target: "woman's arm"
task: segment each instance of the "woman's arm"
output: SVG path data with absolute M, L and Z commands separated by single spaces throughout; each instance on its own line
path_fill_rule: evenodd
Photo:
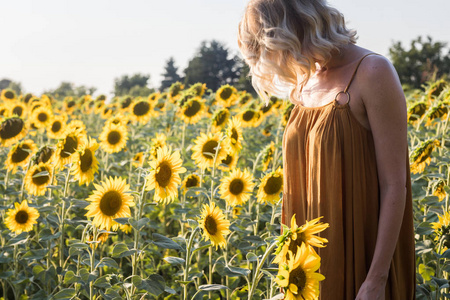
M 391 63 L 385 58 L 381 56 L 368 56 L 360 66 L 358 80 L 361 87 L 363 102 L 365 106 L 374 139 L 380 192 L 380 205 L 378 229 L 375 251 L 371 265 L 366 279 L 358 293 L 357 300 L 376 299 L 384 299 L 385 287 L 403 219 L 406 197 L 406 179 L 407 139 L 407 116 L 406 101 L 397 73 Z

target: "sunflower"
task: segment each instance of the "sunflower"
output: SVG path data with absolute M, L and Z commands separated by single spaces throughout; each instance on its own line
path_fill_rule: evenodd
M 232 170 L 236 167 L 238 159 L 238 153 L 231 151 L 230 152 L 230 147 L 228 147 L 227 153 L 225 158 L 221 160 L 219 166 L 218 164 L 217 168 L 223 171 L 228 171 Z
M 117 230 L 120 224 L 114 221 L 115 218 L 129 217 L 131 216 L 130 207 L 135 205 L 133 198 L 129 193 L 129 186 L 124 179 L 118 177 L 114 178 L 110 177 L 99 185 L 94 183 L 95 191 L 86 200 L 91 202 L 85 209 L 89 211 L 84 215 L 88 217 L 93 217 L 92 223 L 100 229 L 111 230 Z
M 15 144 L 9 151 L 8 156 L 5 163 L 8 170 L 14 174 L 19 166 L 23 168 L 25 167 L 32 156 L 37 149 L 35 144 L 32 140 L 28 139 Z
M 434 241 L 440 242 L 438 241 L 442 238 L 446 240 L 443 241 L 443 246 L 448 248 L 449 246 L 450 248 L 450 238 L 449 240 L 450 232 L 450 213 L 448 212 L 444 212 L 446 213 L 442 216 L 438 214 L 438 217 L 439 221 L 437 222 L 432 222 L 431 224 L 433 229 L 436 236 Z
M 180 173 L 186 173 L 186 168 L 182 167 L 182 162 L 179 151 L 172 152 L 170 147 L 164 146 L 157 150 L 157 159 L 150 161 L 151 170 L 147 178 L 147 190 L 151 190 L 155 189 L 154 200 L 159 203 L 163 203 L 163 204 L 172 202 L 178 195 L 178 186 L 181 182 Z
M 73 112 L 77 107 L 77 102 L 72 98 L 74 97 L 65 97 L 63 101 L 63 108 L 64 112 L 65 112 L 70 115 L 70 114 L 74 113 Z
M 204 94 L 207 88 L 205 83 L 203 83 L 203 84 L 199 82 L 194 84 L 189 87 L 188 92 L 192 92 L 193 93 L 197 96 L 202 97 Z
M 439 199 L 439 201 L 441 201 L 445 198 L 446 194 L 446 192 L 444 188 L 445 187 L 445 183 L 444 180 L 440 179 L 433 185 L 433 191 L 434 189 L 433 195 L 438 197 Z
M 127 112 L 129 112 L 130 106 L 131 108 L 132 100 L 133 100 L 131 96 L 126 96 L 121 100 L 120 105 L 120 111 L 124 113 Z
M 409 108 L 407 113 L 408 121 L 408 122 L 412 122 L 416 121 L 424 115 L 428 107 L 426 102 L 424 101 L 419 101 L 421 102 L 417 102 Z
M 278 167 L 277 171 L 273 171 L 263 177 L 257 193 L 257 201 L 260 203 L 267 203 L 276 204 L 280 199 L 280 194 L 283 188 L 283 172 L 281 167 Z
M 446 102 L 442 101 L 430 109 L 427 113 L 425 117 L 427 121 L 425 125 L 426 126 L 430 126 L 433 122 L 435 119 L 439 118 L 442 120 L 446 118 L 448 113 L 448 107 Z
M 8 147 L 21 139 L 25 136 L 27 132 L 25 123 L 23 119 L 19 117 L 12 117 L 10 118 L 6 118 L 1 122 L 0 127 L 0 142 L 3 147 Z
M 127 129 L 125 126 L 110 124 L 108 126 L 104 126 L 99 138 L 101 142 L 100 145 L 105 152 L 110 153 L 116 153 L 121 151 L 126 145 L 127 139 L 128 139 L 127 134 Z
M 186 123 L 190 124 L 194 124 L 196 123 L 202 118 L 204 109 L 205 109 L 204 104 L 200 97 L 194 97 L 187 101 L 180 109 L 178 114 L 181 119 Z
M 94 100 L 90 99 L 91 100 L 87 100 L 82 106 L 83 110 L 85 114 L 90 114 L 94 112 L 95 102 Z
M 169 100 L 173 103 L 180 98 L 181 94 L 181 92 L 184 88 L 184 85 L 180 82 L 177 81 L 170 86 L 168 92 L 168 96 Z
M 132 230 L 132 226 L 128 224 L 123 224 L 125 225 L 120 224 L 119 226 L 120 227 L 118 228 L 126 234 L 130 233 Z
M 1 91 L 1 95 L 0 98 L 2 101 L 9 102 L 15 101 L 17 99 L 17 95 L 15 91 L 11 89 L 7 88 L 8 89 L 4 89 Z
M 200 183 L 201 181 L 199 176 L 193 173 L 186 176 L 181 184 L 181 189 L 183 192 L 183 194 L 187 194 L 185 193 L 190 189 L 188 188 L 196 187 L 200 187 Z M 198 192 L 195 193 L 198 194 Z
M 53 161 L 54 156 L 55 152 L 54 148 L 53 148 L 46 145 L 42 147 L 41 147 L 37 153 L 36 154 L 33 160 L 34 164 L 45 163 L 51 164 Z
M 214 164 L 214 158 L 217 154 L 216 165 L 220 163 L 222 159 L 226 158 L 226 151 L 222 144 L 217 150 L 219 143 L 222 139 L 222 134 L 223 133 L 219 132 L 214 134 L 210 133 L 207 135 L 201 132 L 200 135 L 194 142 L 195 144 L 192 148 L 193 153 L 191 157 L 201 169 L 212 168 Z
M 72 154 L 81 149 L 81 148 L 87 141 L 85 134 L 79 129 L 69 128 L 66 132 L 63 138 L 58 143 L 56 147 L 55 157 L 56 161 L 56 168 L 63 169 L 65 165 L 71 163 L 73 155 Z
M 11 116 L 15 116 L 23 118 L 25 118 L 27 113 L 27 109 L 26 105 L 22 102 L 18 102 L 16 101 L 9 106 L 9 111 Z
M 291 219 L 291 227 L 283 232 L 283 234 L 279 238 L 279 243 L 278 247 L 276 251 L 276 256 L 273 262 L 276 263 L 285 262 L 288 258 L 288 252 L 291 251 L 295 255 L 298 247 L 304 244 L 307 246 L 319 247 L 321 248 L 326 246 L 324 244 L 328 242 L 328 240 L 324 238 L 317 236 L 316 234 L 321 232 L 330 226 L 328 223 L 318 223 L 321 217 L 308 221 L 302 226 L 298 227 L 294 214 Z
M 63 138 L 66 126 L 66 117 L 63 115 L 54 115 L 48 127 L 47 128 L 47 136 L 52 139 L 58 139 Z
M 285 289 L 285 300 L 292 300 L 318 299 L 319 293 L 319 282 L 326 278 L 321 274 L 315 272 L 319 269 L 321 260 L 312 248 L 303 244 L 297 249 L 295 254 L 291 251 L 288 252 L 289 259 L 286 262 L 279 265 L 279 271 L 275 279 L 276 283 Z
M 238 99 L 238 96 L 236 88 L 228 84 L 221 86 L 216 92 L 216 101 L 225 107 L 233 106 L 234 102 Z
M 267 124 L 261 131 L 262 134 L 267 137 L 271 136 L 271 131 L 273 127 L 274 124 Z
M 427 165 L 431 162 L 431 155 L 436 145 L 438 148 L 440 145 L 440 141 L 436 139 L 431 139 L 421 143 L 420 146 L 417 147 L 412 154 L 412 163 L 410 167 L 413 174 L 420 173 L 422 173 Z
M 285 108 L 283 109 L 282 116 L 282 124 L 284 128 L 287 124 L 290 118 L 291 113 L 293 109 L 296 106 L 291 102 L 289 101 Z
M 116 111 L 116 107 L 113 105 L 109 104 L 109 105 L 104 106 L 100 113 L 101 118 L 103 119 L 107 119 Z
M 82 133 L 86 135 L 86 126 L 83 121 L 79 120 L 72 120 L 67 124 L 67 128 L 71 128 L 75 130 L 79 130 Z
M 129 120 L 128 121 L 128 116 L 123 115 L 122 113 L 118 113 L 106 120 L 105 125 L 109 125 L 110 124 L 126 126 L 127 125 Z
M 153 109 L 150 101 L 146 99 L 140 99 L 132 103 L 130 111 L 131 111 L 131 119 L 134 121 L 139 122 L 143 124 L 147 123 L 152 115 L 152 113 Z
M 51 122 L 53 114 L 51 108 L 47 106 L 41 106 L 37 108 L 32 112 L 32 117 L 31 117 L 34 123 L 37 128 L 41 128 L 49 126 Z
M 0 118 L 10 117 L 10 113 L 9 106 L 3 103 L 0 103 Z
M 151 140 L 152 144 L 150 150 L 150 160 L 156 160 L 157 158 L 157 150 L 162 147 L 166 145 L 166 142 L 167 138 L 164 133 L 160 133 L 162 134 L 156 133 L 156 137 L 152 139 Z
M 98 233 L 97 238 L 98 239 L 94 242 L 93 240 L 94 238 L 92 233 L 88 235 L 86 241 L 89 245 L 91 249 L 95 249 L 99 246 L 98 245 L 103 243 L 106 242 L 109 236 L 109 232 L 105 231 Z
M 216 111 L 211 119 L 212 127 L 212 131 L 215 132 L 221 131 L 225 126 L 229 120 L 231 114 L 228 108 L 221 108 Z
M 273 141 L 271 141 L 271 143 L 264 148 L 263 153 L 262 161 L 263 167 L 263 171 L 265 171 L 267 170 L 270 163 L 274 159 L 275 145 Z
M 194 93 L 186 91 L 182 92 L 181 93 L 179 99 L 177 99 L 176 103 L 179 108 L 183 107 L 185 103 L 187 103 L 190 99 L 197 98 L 197 97 Z
M 148 96 L 148 100 L 153 103 L 158 102 L 159 98 L 160 100 L 161 94 L 158 92 L 154 92 L 156 93 L 152 93 Z
M 95 156 L 95 152 L 98 148 L 98 145 L 95 139 L 89 138 L 89 142 L 81 147 L 80 150 L 73 154 L 73 163 L 70 170 L 75 180 L 79 180 L 79 185 L 85 184 L 88 185 L 94 178 L 94 174 L 98 172 L 98 161 Z
M 132 160 L 132 162 L 133 166 L 137 168 L 139 167 L 143 167 L 144 161 L 144 152 L 139 152 L 135 154 Z
M 275 113 L 277 113 L 277 109 L 279 109 L 283 104 L 283 100 L 275 96 L 272 96 L 269 98 L 270 102 L 271 103 Z
M 445 90 L 448 85 L 448 84 L 444 79 L 440 79 L 431 83 L 430 84 L 426 89 L 425 91 L 427 95 L 428 100 L 430 103 L 434 100 L 438 98 L 442 92 L 443 91 Z
M 242 113 L 238 114 L 238 116 L 241 122 L 243 128 L 244 127 L 253 127 L 255 123 L 256 119 L 257 111 L 249 108 L 250 109 L 245 109 Z
M 105 103 L 102 101 L 97 100 L 95 101 L 94 102 L 94 113 L 97 114 L 101 114 L 102 111 L 105 106 Z
M 30 168 L 27 172 L 24 181 L 25 187 L 29 193 L 33 195 L 40 196 L 45 194 L 47 185 L 51 184 L 52 175 L 53 171 L 51 165 L 43 163 L 39 163 L 38 165 L 34 165 L 30 167 Z
M 228 122 L 226 132 L 227 137 L 226 139 L 227 143 L 229 146 L 230 150 L 236 153 L 237 153 L 242 149 L 242 145 L 241 142 L 243 139 L 242 131 L 241 126 L 242 126 L 241 122 L 238 117 L 234 116 Z
M 243 209 L 241 206 L 234 206 L 232 209 L 232 218 L 236 219 L 237 218 L 239 217 L 239 214 L 240 216 Z
M 247 202 L 250 197 L 254 187 L 253 178 L 252 174 L 246 169 L 243 172 L 239 169 L 234 169 L 229 175 L 221 179 L 220 190 L 221 195 L 229 205 L 233 207 L 237 205 L 242 205 Z
M 17 202 L 14 203 L 15 209 L 9 209 L 6 215 L 5 223 L 8 228 L 9 229 L 17 234 L 24 232 L 28 232 L 32 230 L 34 225 L 39 217 L 39 212 L 35 208 L 29 207 L 26 200 L 23 200 L 21 204 Z
M 203 208 L 201 212 L 201 216 L 199 220 L 199 225 L 203 230 L 203 235 L 206 241 L 211 239 L 211 244 L 217 248 L 226 246 L 226 241 L 224 236 L 230 233 L 229 227 L 231 223 L 227 220 L 226 220 L 222 210 L 213 203 L 209 205 L 203 205 Z
M 238 102 L 239 106 L 242 107 L 249 103 L 253 98 L 253 96 L 249 93 L 244 91 L 239 95 Z

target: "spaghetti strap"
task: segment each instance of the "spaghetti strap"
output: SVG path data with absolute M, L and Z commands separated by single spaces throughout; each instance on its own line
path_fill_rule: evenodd
M 364 58 L 369 55 L 373 54 L 377 55 L 381 55 L 380 54 L 371 52 L 373 53 L 369 53 L 363 56 L 358 63 L 348 84 L 344 91 L 339 93 L 346 93 L 348 96 L 349 98 L 348 90 L 355 76 L 359 66 Z

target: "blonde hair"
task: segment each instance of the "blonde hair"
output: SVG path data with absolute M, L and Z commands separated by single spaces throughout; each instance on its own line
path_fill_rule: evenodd
M 268 103 L 269 99 L 266 93 L 278 95 L 283 91 L 276 86 L 275 81 L 279 81 L 283 85 L 289 88 L 289 95 L 291 99 L 296 97 L 302 87 L 306 84 L 310 77 L 316 70 L 315 62 L 320 61 L 325 65 L 330 59 L 332 49 L 341 52 L 339 48 L 350 43 L 356 44 L 356 31 L 346 29 L 344 17 L 337 9 L 327 5 L 326 0 L 250 0 L 240 23 L 238 33 L 238 44 L 246 62 L 249 66 L 253 86 L 259 95 Z

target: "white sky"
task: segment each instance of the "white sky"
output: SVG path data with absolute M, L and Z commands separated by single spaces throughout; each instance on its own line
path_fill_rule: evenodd
M 236 40 L 237 26 L 248 0 L 89 0 L 68 1 L 64 0 L 20 0 L 14 1 L 0 0 L 0 79 L 7 78 L 21 82 L 25 91 L 39 94 L 47 89 L 56 88 L 61 81 L 69 81 L 79 85 L 94 86 L 98 88 L 97 94 L 102 93 L 109 94 L 113 89 L 114 78 L 126 74 L 131 75 L 138 72 L 151 75 L 150 85 L 158 88 L 166 59 L 173 56 L 181 74 L 203 40 L 217 39 L 237 54 L 238 49 Z M 402 41 L 404 47 L 409 48 L 410 41 L 420 35 L 430 35 L 434 41 L 450 42 L 450 0 L 387 0 L 369 1 L 335 0 L 328 2 L 343 13 L 349 27 L 357 29 L 359 37 L 358 45 L 387 56 L 388 50 L 393 41 Z

